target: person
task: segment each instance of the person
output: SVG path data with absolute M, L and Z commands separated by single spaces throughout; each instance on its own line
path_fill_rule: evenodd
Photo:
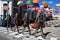
M 44 17 L 45 19 L 44 14 L 43 12 L 39 13 L 39 11 L 36 16 L 36 20 L 34 21 L 38 24 L 37 25 L 35 33 L 36 34 L 39 28 L 40 30 L 41 28 L 41 34 L 43 38 L 43 33 L 44 21 L 45 20 Z M 36 36 L 37 35 L 35 35 L 35 36 Z
M 23 26 L 24 28 L 22 32 L 24 35 L 24 32 L 26 28 L 27 27 L 29 31 L 30 36 L 31 35 L 31 31 L 29 25 L 29 14 L 27 12 L 27 10 L 23 19 L 24 23 Z
M 8 8 L 8 4 L 3 4 L 3 15 L 2 26 L 6 27 L 7 20 L 6 22 L 5 18 L 6 20 L 6 16 Z

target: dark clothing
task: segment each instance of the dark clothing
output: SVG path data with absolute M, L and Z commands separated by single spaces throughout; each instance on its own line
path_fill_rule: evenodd
M 6 12 L 8 11 L 4 10 L 2 22 L 2 26 L 6 27 L 6 23 L 7 23 L 5 19 L 6 17 Z
M 16 24 L 19 26 L 23 25 L 24 21 L 23 23 L 22 17 L 20 13 L 18 13 L 17 17 L 14 19 L 18 22 Z

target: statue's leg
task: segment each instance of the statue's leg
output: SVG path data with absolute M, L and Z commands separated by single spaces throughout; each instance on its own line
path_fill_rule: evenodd
M 30 35 L 31 35 L 31 31 L 29 25 L 28 26 L 28 30 Z
M 42 21 L 40 26 L 42 26 L 40 28 L 41 32 L 41 36 L 44 37 L 43 32 L 43 27 L 44 23 L 43 25 Z
M 40 27 L 41 31 L 41 35 L 43 38 L 43 30 L 42 26 Z
M 20 33 L 19 31 L 19 27 L 16 25 L 17 29 L 17 32 Z
M 26 24 L 23 25 L 24 28 L 22 32 L 24 35 L 24 32 L 26 28 Z

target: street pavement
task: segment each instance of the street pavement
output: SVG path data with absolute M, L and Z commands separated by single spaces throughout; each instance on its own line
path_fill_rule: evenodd
M 40 32 L 35 35 L 38 35 L 38 37 L 34 37 L 36 36 L 29 35 L 29 32 L 24 32 L 24 36 L 21 32 L 21 34 L 18 34 L 17 30 L 16 32 L 10 30 L 12 29 L 9 28 L 8 32 L 5 27 L 0 27 L 0 40 L 41 40 L 39 39 L 46 40 L 60 40 L 60 27 L 44 27 L 43 29 L 44 33 L 46 33 L 51 32 L 45 37 L 47 38 L 43 38 L 39 35 L 41 35 L 41 32 Z M 31 28 L 33 34 L 35 31 L 35 29 Z M 20 29 L 22 28 L 23 29 L 21 26 Z M 21 29 L 20 31 L 22 31 Z M 40 31 L 39 29 L 38 31 Z M 26 28 L 26 30 L 27 30 L 27 29 Z

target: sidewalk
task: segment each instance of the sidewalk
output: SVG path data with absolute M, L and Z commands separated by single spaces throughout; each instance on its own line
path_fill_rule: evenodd
M 60 40 L 60 27 L 45 27 L 44 29 L 44 33 L 48 32 L 52 32 L 49 34 L 48 35 L 46 38 L 49 38 L 54 37 L 58 39 L 59 40 Z
M 20 36 L 19 38 L 17 37 L 21 34 L 15 35 L 16 34 L 16 32 L 14 32 L 10 33 L 12 32 L 8 33 L 1 32 L 1 27 L 0 30 L 0 35 L 2 35 L 2 37 L 5 37 L 11 40 L 20 40 L 24 39 L 22 40 L 39 40 L 35 37 L 30 35 L 30 38 L 26 38 L 27 34 L 29 36 L 28 32 L 25 32 L 25 37 L 22 37 L 22 39 L 21 38 Z M 44 33 L 50 32 L 52 32 L 48 34 L 46 38 L 46 39 L 43 40 L 49 40 L 53 37 L 54 38 L 58 38 L 56 39 L 60 40 L 60 27 L 45 27 L 44 29 L 43 27 Z M 36 35 L 40 35 L 40 32 L 36 34 Z M 10 35 L 8 34 L 13 34 L 11 33 L 15 33 L 14 35 Z M 5 29 L 6 31 L 6 28 L 2 28 Z M 13 39 L 15 37 L 14 36 L 17 38 Z M 32 32 L 34 32 L 33 30 Z M 31 39 L 32 38 L 34 39 Z

